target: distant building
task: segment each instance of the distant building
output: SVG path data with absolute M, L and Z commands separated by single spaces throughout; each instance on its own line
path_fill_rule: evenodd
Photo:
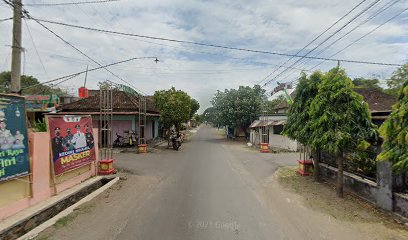
M 291 139 L 283 135 L 282 134 L 283 129 L 287 119 L 286 113 L 278 113 L 276 114 L 270 114 L 266 116 L 263 116 L 253 122 L 250 126 L 250 141 L 253 145 L 257 146 L 264 141 L 268 143 L 271 149 L 275 148 L 279 149 L 283 149 L 291 151 L 297 151 L 299 147 L 297 141 Z M 266 139 L 263 139 L 262 133 L 266 134 Z

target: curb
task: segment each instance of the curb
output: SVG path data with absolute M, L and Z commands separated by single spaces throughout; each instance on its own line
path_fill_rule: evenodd
M 41 224 L 27 233 L 17 239 L 18 240 L 23 240 L 32 239 L 36 237 L 36 236 L 47 228 L 53 225 L 60 219 L 70 214 L 81 205 L 91 200 L 112 186 L 119 180 L 119 177 L 115 177 L 115 178 L 100 188 L 85 197 L 76 203 L 67 208 L 56 215 L 52 218 Z

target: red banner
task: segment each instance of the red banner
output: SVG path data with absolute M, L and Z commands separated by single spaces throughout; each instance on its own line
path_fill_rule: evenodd
M 90 163 L 96 160 L 95 145 L 92 129 L 92 120 L 90 115 L 67 115 L 63 116 L 47 116 L 48 124 L 48 128 L 51 139 L 51 147 L 53 166 L 54 164 L 55 175 L 59 175 L 65 172 L 82 166 Z

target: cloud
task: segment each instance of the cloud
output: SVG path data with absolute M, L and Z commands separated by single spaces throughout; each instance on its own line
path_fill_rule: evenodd
M 170 0 L 154 1 L 140 0 L 136 1 L 125 0 L 117 2 L 100 4 L 77 5 L 56 7 L 26 7 L 34 17 L 53 20 L 111 30 L 245 48 L 291 53 L 295 53 L 358 3 L 351 0 L 339 1 L 312 0 L 264 1 L 259 0 L 249 1 L 241 0 L 231 1 L 200 1 Z M 279 56 L 233 51 L 169 42 L 111 35 L 60 26 L 44 24 L 103 65 L 109 63 L 134 57 L 156 56 L 161 60 L 157 65 L 152 59 L 138 60 L 109 68 L 116 74 L 147 94 L 152 94 L 157 90 L 174 86 L 187 92 L 199 100 L 203 110 L 207 107 L 212 96 L 217 89 L 235 88 L 241 85 L 253 85 L 261 80 L 280 64 L 289 58 Z M 68 46 L 33 21 L 26 21 L 46 70 L 42 67 L 24 22 L 23 33 L 23 46 L 26 50 L 25 73 L 36 77 L 43 81 L 84 70 L 87 66 L 96 67 L 97 65 Z M 385 62 L 402 63 L 407 60 L 408 27 L 405 23 L 408 17 L 405 13 L 367 37 L 338 55 L 338 58 Z M 407 7 L 403 0 L 363 25 L 321 54 L 324 58 L 329 56 Z M 387 77 L 396 69 L 392 67 L 341 63 L 352 77 L 365 76 L 377 74 Z M 10 62 L 11 21 L 0 23 L 0 35 L 5 37 L 0 38 L 0 70 L 8 70 Z M 120 83 L 120 80 L 102 70 L 88 74 L 88 88 L 97 88 L 98 83 L 107 79 Z M 389 2 L 380 2 L 371 9 L 330 40 L 328 44 L 363 21 L 371 14 L 385 6 Z M 74 92 L 82 84 L 85 76 L 80 76 L 60 85 Z M 294 80 L 299 74 L 299 70 L 285 72 L 277 81 L 281 82 Z M 3 3 L 0 6 L 0 15 L 6 17 L 13 15 L 11 9 Z M 321 61 L 308 60 L 296 67 L 309 69 Z M 334 66 L 336 62 L 324 62 L 319 68 L 325 71 Z M 369 5 L 372 1 L 367 1 L 348 17 L 349 18 Z M 303 54 L 325 38 L 321 38 L 302 52 Z M 277 83 L 273 83 L 265 88 L 270 90 Z M 38 3 L 47 1 L 28 1 L 24 3 Z M 329 36 L 335 29 L 331 29 L 325 36 Z M 339 26 L 346 23 L 346 19 L 339 23 Z

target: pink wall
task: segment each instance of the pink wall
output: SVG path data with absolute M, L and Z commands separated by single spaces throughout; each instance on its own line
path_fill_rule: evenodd
M 28 138 L 29 136 L 32 180 L 32 197 L 24 197 L 20 200 L 11 203 L 0 208 L 0 219 L 3 219 L 31 206 L 47 199 L 54 195 L 59 193 L 78 184 L 91 177 L 96 175 L 95 162 L 91 163 L 90 169 L 81 174 L 68 179 L 56 185 L 57 192 L 55 193 L 50 177 L 50 151 L 49 146 L 50 140 L 49 133 L 47 132 L 36 133 L 30 132 Z M 95 141 L 98 142 L 98 133 L 97 129 L 93 129 Z M 95 143 L 97 160 L 98 160 L 98 144 Z M 7 182 L 1 184 L 8 184 Z
M 132 121 L 128 120 L 114 120 L 112 123 L 112 128 L 113 138 L 115 141 L 116 137 L 116 133 L 121 136 L 123 137 L 124 135 L 124 131 L 127 131 L 132 130 Z

